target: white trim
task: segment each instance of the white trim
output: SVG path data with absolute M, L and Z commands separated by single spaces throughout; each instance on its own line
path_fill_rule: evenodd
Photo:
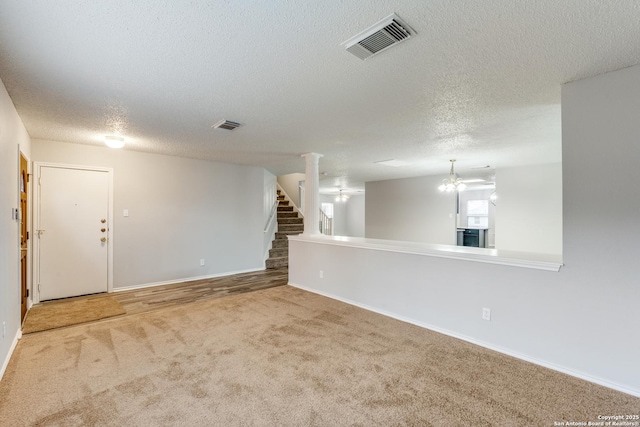
M 29 292 L 29 296 L 27 300 L 27 312 L 30 310 L 33 304 L 34 292 L 34 285 L 33 287 L 34 277 L 34 235 L 33 231 L 34 219 L 34 207 L 35 195 L 34 191 L 35 187 L 34 183 L 35 179 L 34 166 L 33 162 L 30 158 L 20 151 L 27 161 L 27 171 L 29 175 L 27 204 L 29 209 L 27 226 L 29 237 L 27 244 L 28 251 L 27 264 L 27 285 Z
M 151 287 L 174 284 L 192 281 L 223 277 L 228 276 L 239 274 L 261 271 L 265 271 L 265 268 L 259 268 L 255 269 L 249 269 L 230 272 L 219 273 L 210 275 L 193 277 L 150 283 L 120 287 L 113 289 L 113 292 L 121 292 L 126 291 L 146 288 Z
M 39 162 L 33 162 L 33 170 L 32 174 L 33 182 L 33 189 L 32 220 L 32 229 L 33 233 L 32 238 L 33 242 L 32 243 L 32 284 L 31 299 L 32 305 L 40 302 L 39 281 L 39 273 L 38 268 L 40 260 L 39 259 L 39 238 L 36 233 L 36 230 L 39 223 L 40 215 L 40 187 L 37 183 L 39 179 Z
M 32 177 L 39 182 L 42 167 L 82 170 L 104 172 L 108 173 L 108 196 L 109 200 L 108 213 L 108 225 L 107 238 L 109 243 L 108 247 L 107 272 L 107 293 L 113 292 L 113 247 L 114 225 L 115 220 L 114 213 L 113 178 L 115 169 L 106 167 L 43 162 L 34 162 L 34 172 Z M 33 232 L 33 247 L 32 279 L 33 285 L 32 296 L 34 304 L 40 302 L 40 292 L 35 284 L 39 283 L 39 240 Z M 39 224 L 40 216 L 40 186 L 34 183 L 34 200 L 32 212 L 34 229 Z
M 10 347 L 5 359 L 0 370 L 0 380 L 2 379 L 7 368 L 13 353 L 16 347 L 18 342 L 22 337 L 22 333 L 20 329 L 18 329 L 15 336 L 11 346 Z
M 114 234 L 115 217 L 114 212 L 114 168 L 105 168 L 108 174 L 108 222 L 109 226 L 107 232 L 108 243 L 107 251 L 108 249 L 107 270 L 107 292 L 109 293 L 113 292 L 113 279 L 114 275 L 113 270 L 113 262 L 114 256 L 113 252 L 114 242 L 113 238 Z
M 426 256 L 452 259 L 517 267 L 558 272 L 563 265 L 558 256 L 530 253 L 524 253 L 501 251 L 494 249 L 476 248 L 448 245 L 364 238 L 337 236 L 316 235 L 312 236 L 302 234 L 289 236 L 289 240 L 320 244 L 349 247 Z
M 293 283 L 289 281 L 289 285 L 300 289 L 326 297 L 373 312 L 404 322 L 411 324 L 449 336 L 500 353 L 571 376 L 612 389 L 640 398 L 640 390 L 622 385 L 580 372 L 569 369 L 535 358 L 497 346 L 460 334 L 409 318 L 401 316 L 344 298 L 325 292 Z

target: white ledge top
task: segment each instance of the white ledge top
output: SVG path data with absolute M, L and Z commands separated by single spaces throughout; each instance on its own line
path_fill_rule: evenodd
M 544 254 L 507 251 L 492 249 L 414 242 L 339 236 L 311 235 L 288 235 L 289 240 L 314 243 L 367 249 L 412 254 L 493 264 L 558 272 L 562 266 L 561 256 Z

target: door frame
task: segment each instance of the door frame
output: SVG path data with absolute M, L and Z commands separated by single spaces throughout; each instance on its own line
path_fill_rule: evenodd
M 108 216 L 107 220 L 109 225 L 107 232 L 108 245 L 107 250 L 107 293 L 113 292 L 113 242 L 114 220 L 113 191 L 113 168 L 56 163 L 44 162 L 34 162 L 34 181 L 33 188 L 34 192 L 33 207 L 33 247 L 33 266 L 32 277 L 34 278 L 32 286 L 33 303 L 40 303 L 39 274 L 39 256 L 40 248 L 39 237 L 36 231 L 40 221 L 40 206 L 41 188 L 40 184 L 41 170 L 44 167 L 102 172 L 108 173 Z
M 21 156 L 25 158 L 27 162 L 27 172 L 29 179 L 25 184 L 27 187 L 27 231 L 29 235 L 27 242 L 27 259 L 26 278 L 28 295 L 27 300 L 27 313 L 32 308 L 34 295 L 33 284 L 33 235 L 32 231 L 33 221 L 33 203 L 34 197 L 33 192 L 34 188 L 33 183 L 33 163 L 28 155 L 22 151 L 22 147 L 18 144 L 18 206 L 20 206 L 20 167 Z M 18 248 L 19 260 L 22 255 L 20 240 L 18 238 Z M 21 286 L 22 272 L 20 266 L 18 269 L 18 276 Z M 18 220 L 18 227 L 20 227 L 20 220 Z M 26 214 L 20 211 L 21 216 Z M 18 235 L 20 234 L 20 230 L 18 230 Z

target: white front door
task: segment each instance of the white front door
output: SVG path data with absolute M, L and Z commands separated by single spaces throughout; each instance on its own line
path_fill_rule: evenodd
M 41 165 L 39 169 L 39 210 L 37 232 L 39 237 L 38 272 L 38 281 L 41 301 L 108 291 L 109 223 L 109 194 L 110 176 L 108 171 Z

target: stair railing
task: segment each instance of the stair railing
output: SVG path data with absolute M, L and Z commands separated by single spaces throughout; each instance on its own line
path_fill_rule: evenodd
M 277 209 L 279 202 L 280 201 L 276 198 L 270 212 L 270 214 L 264 229 L 264 233 L 269 233 L 267 232 L 271 229 L 273 224 L 274 224 L 277 217 L 276 216 Z
M 327 215 L 321 208 L 320 211 L 320 231 L 322 234 L 329 235 L 333 235 L 333 223 L 332 218 Z

